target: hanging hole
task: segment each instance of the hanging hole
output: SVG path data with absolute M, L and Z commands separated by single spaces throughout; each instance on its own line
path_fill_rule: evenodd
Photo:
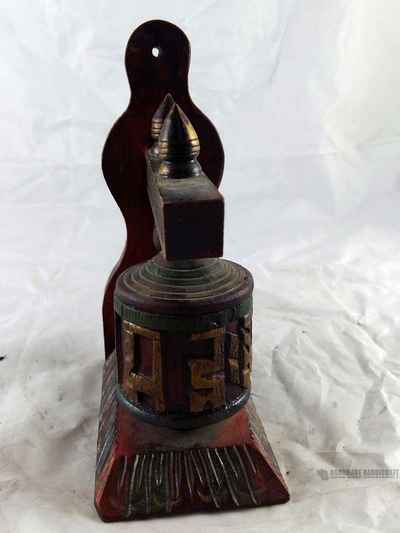
M 160 53 L 160 49 L 157 47 L 153 47 L 152 49 L 152 53 L 153 57 L 158 58 Z

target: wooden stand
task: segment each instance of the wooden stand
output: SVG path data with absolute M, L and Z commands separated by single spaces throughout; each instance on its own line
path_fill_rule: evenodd
M 190 431 L 174 430 L 158 427 L 142 422 L 117 401 L 115 386 L 117 382 L 115 352 L 106 362 L 104 369 L 102 402 L 98 445 L 95 504 L 101 518 L 105 521 L 119 521 L 165 514 L 223 510 L 286 503 L 289 499 L 288 490 L 251 400 L 236 414 L 221 422 Z

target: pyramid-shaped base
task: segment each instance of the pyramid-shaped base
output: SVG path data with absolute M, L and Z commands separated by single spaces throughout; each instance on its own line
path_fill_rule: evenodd
M 104 368 L 102 401 L 100 417 L 96 477 L 95 504 L 101 518 L 105 521 L 129 520 L 165 514 L 186 513 L 278 504 L 289 501 L 289 493 L 254 407 L 251 401 L 235 415 L 219 423 L 193 430 L 181 431 L 158 427 L 140 421 L 118 402 L 115 395 L 116 377 L 116 358 L 114 353 L 106 362 Z

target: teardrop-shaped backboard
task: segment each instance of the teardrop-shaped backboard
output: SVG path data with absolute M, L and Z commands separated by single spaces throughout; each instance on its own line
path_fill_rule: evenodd
M 127 230 L 126 245 L 119 260 L 110 274 L 105 290 L 103 305 L 103 320 L 106 358 L 110 355 L 115 348 L 114 330 L 113 295 L 116 281 L 121 272 L 133 265 L 150 259 L 156 252 L 153 242 L 154 220 L 147 195 L 146 177 L 145 150 L 152 144 L 151 135 L 151 119 L 158 106 L 166 94 L 170 93 L 186 114 L 197 132 L 200 141 L 201 151 L 198 159 L 206 175 L 218 186 L 222 177 L 224 162 L 224 153 L 218 133 L 211 122 L 192 102 L 188 89 L 188 75 L 190 59 L 190 44 L 185 34 L 176 26 L 165 21 L 155 20 L 144 23 L 135 30 L 128 41 L 125 58 L 126 69 L 131 91 L 131 97 L 128 107 L 112 128 L 105 144 L 102 157 L 102 169 L 107 184 L 124 217 Z

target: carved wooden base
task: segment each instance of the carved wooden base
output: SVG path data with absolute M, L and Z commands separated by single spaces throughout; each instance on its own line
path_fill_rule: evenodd
M 173 430 L 148 424 L 139 420 L 117 401 L 116 393 L 117 375 L 115 352 L 105 362 L 99 430 L 96 477 L 95 504 L 100 517 L 105 521 L 119 521 L 165 514 L 219 510 L 284 503 L 289 500 L 289 493 L 252 402 L 248 402 L 238 413 L 221 422 L 194 430 Z

